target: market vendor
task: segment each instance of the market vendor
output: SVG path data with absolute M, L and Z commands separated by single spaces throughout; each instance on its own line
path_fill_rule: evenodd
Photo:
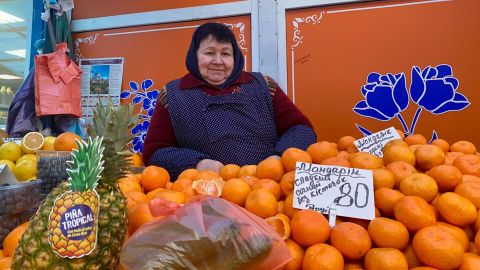
M 145 140 L 143 154 L 144 164 L 161 166 L 169 171 L 173 180 L 184 170 L 190 168 L 219 170 L 223 164 L 235 164 L 240 165 L 255 164 L 272 155 L 279 155 L 289 147 L 296 147 L 305 150 L 308 146 L 316 141 L 316 135 L 309 120 L 305 116 L 289 99 L 273 79 L 256 72 L 244 72 L 244 59 L 231 30 L 223 24 L 215 23 L 205 23 L 197 28 L 193 34 L 186 59 L 186 66 L 189 73 L 179 79 L 169 82 L 160 92 Z

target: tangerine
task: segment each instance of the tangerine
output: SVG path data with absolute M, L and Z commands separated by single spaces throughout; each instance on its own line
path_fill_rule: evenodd
M 452 224 L 459 226 L 466 226 L 476 221 L 477 215 L 477 211 L 473 203 L 467 199 L 456 193 L 450 192 L 446 192 L 439 196 L 437 203 L 437 208 L 441 216 L 447 221 Z
M 294 214 L 291 220 L 291 231 L 293 240 L 302 246 L 306 247 L 310 246 L 314 244 L 325 242 L 329 238 L 330 232 L 330 228 L 328 222 L 325 217 L 321 213 L 311 210 L 301 210 Z
M 267 158 L 259 163 L 257 166 L 256 171 L 256 176 L 261 179 L 270 179 L 275 181 L 278 182 L 280 181 L 284 173 L 284 169 L 281 160 L 273 158 Z
M 350 222 L 342 222 L 336 225 L 331 231 L 330 236 L 330 244 L 334 247 L 346 258 L 350 260 L 361 259 L 368 251 L 372 245 L 371 239 L 366 229 L 360 225 Z
M 80 136 L 74 133 L 70 132 L 65 132 L 56 137 L 54 144 L 54 149 L 57 151 L 71 151 L 74 149 L 78 149 L 78 147 L 76 141 L 77 140 L 81 141 L 82 140 Z
M 268 190 L 275 196 L 276 200 L 279 200 L 282 194 L 280 185 L 276 181 L 269 179 L 261 179 L 254 184 L 253 183 L 252 190 L 263 188 Z
M 421 144 L 427 144 L 427 140 L 426 139 L 423 135 L 419 134 L 412 134 L 404 138 L 404 140 L 408 145 Z
M 408 264 L 407 260 L 405 256 L 402 252 L 397 249 L 391 248 L 371 248 L 367 253 L 364 259 L 364 263 L 365 269 L 370 270 L 404 270 L 408 269 Z
M 141 180 L 141 184 L 146 192 L 148 192 L 158 188 L 165 188 L 166 184 L 170 181 L 170 176 L 168 172 L 164 168 L 151 165 L 149 166 L 148 166 L 143 170 Z
M 478 155 L 468 154 L 464 154 L 459 156 L 453 161 L 453 165 L 460 169 L 460 171 L 464 174 L 474 175 L 475 176 L 480 177 L 480 156 Z
M 267 218 L 275 215 L 277 211 L 277 201 L 275 197 L 269 190 L 263 188 L 259 188 L 261 189 L 252 190 L 248 195 L 245 202 L 245 208 L 249 211 L 253 213 L 262 218 Z
M 338 151 L 336 147 L 331 143 L 327 141 L 321 141 L 310 145 L 307 149 L 307 153 L 311 156 L 312 160 L 313 163 L 320 164 L 320 162 L 327 158 L 335 157 L 337 155 Z
M 462 174 L 460 170 L 456 167 L 452 165 L 441 164 L 433 167 L 425 173 L 436 181 L 439 191 L 442 192 L 450 191 L 454 190 L 456 186 L 462 182 Z
M 426 145 L 421 145 L 415 149 L 415 153 L 416 163 L 416 167 L 424 170 L 428 170 L 436 166 L 444 163 L 445 159 L 445 154 L 441 148 L 435 145 L 424 144 Z
M 395 219 L 399 221 L 405 225 L 410 231 L 417 231 L 427 226 L 434 225 L 436 222 L 436 218 L 435 213 L 430 204 L 427 203 L 423 198 L 416 196 L 406 196 L 399 199 L 395 204 L 393 208 Z
M 286 172 L 293 171 L 295 171 L 296 167 L 296 162 L 299 162 L 312 163 L 312 158 L 309 153 L 303 150 L 296 148 L 287 148 L 283 153 L 281 157 L 281 161 Z
M 414 195 L 422 198 L 428 202 L 431 202 L 436 196 L 438 192 L 438 188 L 437 184 L 434 179 L 426 174 L 420 173 L 414 173 L 408 176 L 407 176 L 401 180 L 400 184 L 399 189 L 403 194 L 408 195 Z
M 404 194 L 397 190 L 396 190 L 389 188 L 380 188 L 374 191 L 374 197 L 375 205 L 383 215 L 388 216 L 393 216 L 394 212 L 393 211 L 394 206 L 397 201 L 405 196 Z
M 349 159 L 350 164 L 353 168 L 366 169 L 372 170 L 373 169 L 381 168 L 383 167 L 383 163 L 382 159 L 372 154 L 365 152 L 358 152 L 352 154 Z
M 142 225 L 153 220 L 154 218 L 151 213 L 150 210 L 149 206 L 147 202 L 140 202 L 133 206 L 132 208 L 128 209 L 127 214 L 129 230 L 130 234 L 132 234 Z
M 436 139 L 431 142 L 432 145 L 435 145 L 441 148 L 445 153 L 448 152 L 449 152 L 450 146 L 448 142 L 446 140 L 442 139 Z
M 251 187 L 244 181 L 240 179 L 236 178 L 232 178 L 226 181 L 222 191 L 221 197 L 228 201 L 229 201 L 236 204 L 240 206 L 244 206 L 246 201 L 247 197 L 251 191 Z
M 287 263 L 283 269 L 284 270 L 301 270 L 302 268 L 303 261 L 305 252 L 303 248 L 291 239 L 286 239 L 285 242 L 289 251 L 293 258 Z
M 283 175 L 280 181 L 280 187 L 283 193 L 283 194 L 288 195 L 293 192 L 294 188 L 295 175 L 295 171 L 290 171 L 292 172 L 288 172 Z
M 461 140 L 454 143 L 450 146 L 450 151 L 453 152 L 461 152 L 465 154 L 476 154 L 477 152 L 477 150 L 474 144 L 468 141 Z
M 339 139 L 337 146 L 338 150 L 343 151 L 347 151 L 348 148 L 353 146 L 354 147 L 355 147 L 353 142 L 357 139 L 356 138 L 352 136 L 344 136 L 340 138 Z
M 233 178 L 238 178 L 239 176 L 240 171 L 241 167 L 239 165 L 233 164 L 227 164 L 220 169 L 220 173 L 219 174 L 225 181 L 230 179 Z
M 320 269 L 343 270 L 344 268 L 344 260 L 341 253 L 335 248 L 327 244 L 322 243 L 318 243 L 308 247 L 305 253 L 303 261 L 303 270 L 316 270 Z
M 400 222 L 392 219 L 382 217 L 378 217 L 371 221 L 368 226 L 368 232 L 372 240 L 377 247 L 394 248 L 401 250 L 404 250 L 407 246 L 410 239 L 408 230 L 406 226 Z

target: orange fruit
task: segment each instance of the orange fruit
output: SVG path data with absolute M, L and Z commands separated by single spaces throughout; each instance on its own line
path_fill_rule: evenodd
M 166 189 L 164 188 L 158 188 L 156 189 L 155 189 L 146 193 L 146 201 L 148 202 L 153 199 L 154 195 L 158 192 Z
M 240 179 L 236 178 L 232 178 L 226 181 L 222 191 L 221 197 L 228 201 L 229 201 L 236 204 L 240 206 L 244 206 L 246 201 L 247 197 L 251 191 L 251 189 L 249 185 L 244 181 Z
M 457 141 L 450 146 L 450 151 L 453 152 L 461 152 L 465 154 L 476 154 L 477 152 L 477 150 L 474 144 L 468 141 Z
M 373 180 L 374 190 L 376 190 L 383 187 L 389 188 L 393 188 L 395 184 L 395 178 L 394 174 L 390 171 L 384 168 L 377 168 L 379 169 L 374 169 L 372 170 L 373 176 Z
M 325 159 L 320 162 L 321 165 L 327 165 L 338 166 L 347 167 L 351 167 L 351 165 L 349 161 L 345 158 L 344 158 L 337 156 L 336 157 L 332 157 L 328 158 Z
M 12 261 L 12 257 L 2 257 L 4 258 L 0 258 L 0 269 L 3 270 L 9 270 L 11 269 Z
M 301 270 L 302 268 L 303 260 L 305 251 L 302 247 L 292 240 L 288 238 L 285 242 L 289 251 L 292 256 L 292 259 L 287 263 L 283 269 L 284 270 Z
M 460 152 L 447 152 L 445 156 L 445 159 L 444 164 L 451 165 L 453 164 L 454 160 L 458 157 L 462 155 L 464 155 L 464 153 Z
M 452 165 L 441 164 L 434 167 L 427 171 L 426 174 L 431 177 L 436 181 L 438 188 L 440 192 L 453 191 L 456 186 L 462 182 L 462 174 L 459 169 Z
M 440 226 L 427 226 L 418 231 L 413 238 L 412 246 L 416 255 L 421 262 L 429 266 L 441 269 L 454 269 L 461 264 L 464 251 L 462 246 L 455 236 Z
M 409 147 L 408 147 L 411 151 L 415 152 L 418 147 L 422 145 L 418 144 L 415 144 L 413 145 L 409 145 Z
M 15 228 L 6 235 L 3 241 L 3 251 L 5 256 L 8 257 L 13 257 L 14 252 L 23 234 L 28 227 L 29 223 L 30 222 L 25 222 Z
M 268 190 L 274 195 L 277 200 L 279 200 L 282 194 L 280 186 L 276 181 L 269 179 L 261 179 L 255 183 L 252 187 L 252 190 L 257 190 L 255 189 L 263 188 Z
M 441 227 L 446 230 L 450 233 L 455 236 L 455 237 L 462 246 L 464 250 L 464 251 L 468 251 L 469 247 L 469 239 L 465 231 L 458 227 L 444 222 L 437 222 L 436 225 Z
M 269 158 L 262 161 L 257 165 L 256 172 L 256 177 L 260 178 L 261 179 L 270 179 L 279 182 L 281 179 L 284 173 L 284 169 L 281 160 L 272 158 Z
M 388 142 L 384 145 L 384 151 L 387 148 L 391 147 L 395 145 L 402 146 L 408 148 L 409 145 L 401 139 L 396 139 L 392 140 Z
M 188 178 L 193 180 L 198 175 L 199 171 L 197 169 L 189 168 L 191 169 L 187 169 L 181 172 L 177 179 L 184 178 Z
M 132 207 L 133 208 L 128 209 L 127 214 L 129 230 L 130 234 L 132 234 L 142 225 L 153 220 L 154 218 L 151 213 L 150 210 L 149 206 L 147 202 L 141 202 Z
M 401 250 L 404 250 L 407 246 L 410 240 L 408 231 L 407 227 L 400 222 L 392 219 L 380 217 L 371 221 L 368 226 L 368 232 L 372 240 L 377 247 L 394 248 Z
M 454 192 L 462 196 L 472 202 L 477 209 L 480 209 L 480 181 L 475 181 L 465 182 L 465 181 L 456 186 Z
M 311 210 L 301 210 L 294 214 L 291 220 L 291 231 L 293 240 L 302 246 L 306 247 L 310 246 L 314 244 L 325 242 L 329 238 L 330 232 L 330 228 L 327 219 L 321 213 Z
M 310 145 L 307 149 L 307 153 L 311 156 L 312 160 L 313 163 L 320 164 L 321 161 L 327 158 L 334 157 L 336 156 L 338 151 L 336 147 L 331 143 L 327 141 L 321 141 Z
M 412 134 L 404 138 L 404 140 L 408 145 L 421 144 L 427 144 L 427 140 L 426 139 L 423 135 L 419 134 Z
M 184 204 L 186 200 L 186 198 L 185 194 L 180 191 L 177 191 L 166 189 L 162 190 L 160 190 L 154 194 L 152 199 L 160 198 L 163 199 L 179 204 Z
M 193 181 L 191 178 L 178 178 L 172 185 L 171 189 L 177 191 L 183 191 L 189 188 L 191 188 Z
M 412 165 L 414 165 L 416 160 L 414 152 L 409 148 L 399 144 L 395 145 L 391 145 L 390 147 L 384 147 L 383 154 L 383 161 L 385 165 L 387 165 L 393 162 L 398 161 L 404 161 Z
M 278 201 L 277 204 L 277 213 L 282 214 L 284 214 L 284 211 L 285 201 Z
M 251 187 L 257 182 L 260 180 L 260 179 L 255 176 L 241 176 L 239 179 L 243 180 L 245 182 Z
M 141 154 L 137 153 L 134 153 L 131 158 L 132 160 L 132 166 L 140 167 L 143 166 L 143 162 Z
M 141 174 L 140 177 L 138 175 L 130 173 L 126 174 L 123 178 L 137 183 L 140 184 Z
M 143 202 L 147 202 L 147 198 L 145 194 L 143 192 L 137 191 L 131 191 L 126 194 L 127 203 L 127 207 L 128 209 L 131 208 L 138 203 Z
M 340 138 L 337 144 L 337 146 L 338 150 L 343 151 L 347 151 L 348 148 L 353 146 L 354 147 L 355 147 L 353 142 L 356 140 L 353 136 L 344 136 Z
M 434 225 L 436 222 L 436 218 L 435 213 L 430 204 L 429 204 L 423 199 L 417 196 L 406 196 L 399 199 L 395 204 L 393 208 L 395 219 L 399 221 L 405 225 L 410 231 L 417 231 L 427 226 Z
M 405 138 L 405 132 L 403 130 L 397 129 L 396 130 L 402 140 Z
M 400 184 L 399 189 L 403 194 L 408 195 L 414 195 L 422 198 L 428 202 L 430 202 L 434 199 L 438 192 L 438 188 L 437 184 L 434 179 L 426 174 L 420 173 L 414 173 L 408 176 L 407 176 L 401 180 Z
M 126 196 L 129 192 L 134 191 L 141 192 L 143 193 L 142 187 L 136 182 L 132 180 L 130 180 L 126 178 L 122 178 L 118 180 L 118 185 L 122 193 Z
M 431 142 L 432 145 L 435 145 L 441 148 L 444 152 L 448 152 L 450 148 L 450 146 L 448 142 L 446 140 L 442 139 L 436 139 Z
M 219 174 L 225 181 L 230 179 L 233 178 L 238 178 L 239 176 L 241 166 L 234 164 L 227 164 L 221 168 Z
M 322 243 L 318 243 L 311 246 L 305 251 L 302 268 L 304 270 L 316 270 L 320 269 L 343 270 L 344 268 L 344 260 L 340 252 L 335 248 L 327 244 Z
M 464 174 L 474 175 L 475 176 L 480 177 L 480 156 L 478 155 L 468 154 L 464 154 L 459 156 L 453 161 L 453 165 L 460 169 L 460 171 Z
M 199 180 L 195 181 L 192 183 L 192 187 L 194 192 L 194 194 L 198 194 L 211 195 L 216 197 L 220 197 L 222 192 L 223 187 L 225 183 L 225 181 L 221 180 L 223 179 L 219 177 L 219 178 L 207 180 Z
M 391 171 L 394 175 L 395 181 L 395 188 L 398 188 L 402 179 L 407 176 L 413 173 L 417 172 L 417 171 L 414 166 L 404 161 L 396 161 L 387 165 L 386 168 Z
M 263 188 L 259 188 L 261 189 L 252 190 L 248 195 L 245 202 L 245 208 L 249 211 L 263 218 L 267 218 L 275 215 L 277 211 L 277 201 L 274 195 L 269 191 Z
M 76 142 L 76 140 L 82 140 L 80 136 L 74 133 L 70 132 L 65 132 L 56 137 L 54 144 L 54 149 L 57 151 L 71 151 L 74 149 L 78 149 Z
M 168 172 L 163 168 L 151 165 L 152 166 L 148 166 L 143 170 L 141 180 L 141 184 L 146 192 L 159 188 L 165 188 L 166 184 L 170 181 L 170 177 Z
M 397 249 L 391 248 L 371 248 L 367 253 L 364 258 L 364 263 L 365 269 L 370 270 L 401 270 L 408 269 L 408 263 L 405 256 L 402 252 Z
M 468 253 L 464 253 L 462 262 L 458 269 L 459 270 L 475 270 L 480 269 L 480 256 L 476 255 L 478 254 Z
M 283 214 L 278 214 L 276 215 L 265 219 L 265 222 L 270 225 L 275 232 L 284 240 L 288 239 L 289 238 L 291 233 L 290 218 L 287 216 Z
M 193 180 L 195 181 L 200 180 L 209 180 L 216 179 L 220 177 L 218 173 L 214 171 L 210 170 L 202 170 L 195 176 Z
M 300 209 L 294 208 L 293 205 L 293 193 L 291 193 L 285 198 L 284 205 L 284 215 L 285 213 L 288 217 L 292 218 L 295 214 L 296 213 L 300 211 Z
M 445 158 L 445 154 L 441 148 L 437 146 L 433 145 L 425 144 L 420 146 L 416 148 L 415 153 L 416 163 L 416 167 L 422 170 L 428 170 L 436 166 L 444 163 Z
M 290 171 L 292 172 L 288 172 L 283 175 L 280 181 L 280 187 L 283 193 L 283 194 L 287 195 L 293 192 L 294 188 L 295 175 L 295 171 Z
M 352 154 L 349 159 L 350 164 L 353 168 L 366 169 L 370 169 L 370 170 L 383 167 L 383 163 L 382 159 L 372 154 L 364 152 L 358 152 Z
M 257 165 L 245 165 L 240 168 L 239 175 L 240 178 L 246 176 L 252 176 L 256 177 L 256 175 Z
M 447 221 L 452 224 L 459 226 L 466 226 L 476 221 L 477 215 L 477 211 L 473 203 L 467 199 L 456 193 L 450 192 L 446 192 L 441 195 L 438 199 L 437 204 L 437 208 L 441 216 Z
M 340 151 L 337 153 L 337 157 L 346 159 L 348 160 L 351 154 L 351 153 L 344 151 Z
M 342 222 L 336 225 L 331 231 L 330 236 L 330 244 L 338 250 L 347 259 L 353 260 L 362 258 L 368 251 L 371 248 L 372 244 L 369 234 L 365 228 L 357 224 L 350 222 Z
M 287 148 L 283 153 L 281 157 L 281 161 L 285 170 L 285 172 L 294 171 L 295 171 L 296 167 L 296 162 L 299 162 L 312 163 L 312 158 L 309 153 L 300 149 L 296 148 Z
M 399 191 L 389 188 L 380 188 L 374 191 L 374 195 L 375 207 L 377 207 L 382 214 L 382 215 L 389 216 L 393 216 L 393 208 L 396 202 L 400 199 L 404 197 L 405 195 Z
M 471 182 L 476 183 L 480 183 L 480 177 L 475 176 L 471 175 L 469 175 L 465 174 L 467 175 L 462 175 L 462 182 L 469 183 Z
M 413 249 L 411 241 L 403 251 L 403 253 L 405 256 L 407 260 L 409 269 L 416 267 L 418 267 L 423 264 L 418 260 L 418 259 Z

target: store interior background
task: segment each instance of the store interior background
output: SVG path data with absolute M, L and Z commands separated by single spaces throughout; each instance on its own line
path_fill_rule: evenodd
M 4 129 L 6 124 L 8 109 L 13 97 L 26 75 L 28 63 L 25 56 L 29 54 L 27 46 L 28 32 L 31 21 L 30 17 L 32 12 L 32 7 L 31 0 L 0 0 L 0 128 Z

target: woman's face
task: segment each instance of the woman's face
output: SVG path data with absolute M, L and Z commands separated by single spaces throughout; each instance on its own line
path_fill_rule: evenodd
M 201 75 L 206 81 L 212 85 L 220 85 L 226 81 L 230 76 L 232 72 L 234 64 L 233 49 L 231 43 L 220 43 L 213 39 L 211 35 L 200 43 L 197 53 L 198 67 Z

